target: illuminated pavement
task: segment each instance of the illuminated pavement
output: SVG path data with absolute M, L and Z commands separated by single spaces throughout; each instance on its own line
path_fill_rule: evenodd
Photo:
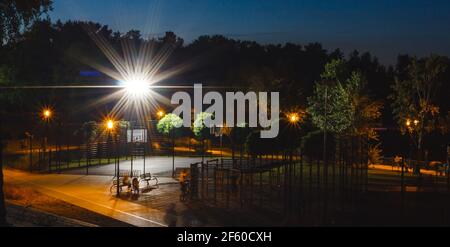
M 164 156 L 156 156 L 152 157 L 147 157 L 145 160 L 145 172 L 150 172 L 154 174 L 167 172 L 172 171 L 172 157 Z M 108 164 L 110 165 L 94 166 L 89 168 L 89 175 L 114 176 L 115 166 L 114 164 Z M 185 168 L 190 167 L 190 164 L 198 162 L 201 162 L 201 157 L 180 157 L 176 156 L 175 159 L 175 168 Z M 80 168 L 76 169 L 66 170 L 62 172 L 63 174 L 82 175 L 86 175 L 86 168 Z M 133 160 L 133 170 L 140 170 L 142 174 L 144 171 L 144 159 Z M 120 161 L 120 170 L 131 170 L 131 161 L 129 160 L 127 161 Z M 207 158 L 204 159 L 207 160 Z
M 169 225 L 171 220 L 176 217 L 177 226 L 185 226 L 187 221 L 183 219 L 183 215 L 187 208 L 184 204 L 179 202 L 179 186 L 176 181 L 168 177 L 158 177 L 161 185 L 157 189 L 146 191 L 138 198 L 124 197 L 120 200 L 109 192 L 112 177 L 106 175 L 114 173 L 114 165 L 106 165 L 100 167 L 90 168 L 90 174 L 100 174 L 85 176 L 85 169 L 77 169 L 65 172 L 70 174 L 32 174 L 8 169 L 4 170 L 6 184 L 14 184 L 18 186 L 27 186 L 47 195 L 106 216 L 137 226 L 151 227 Z M 391 192 L 400 191 L 400 172 L 389 166 L 376 165 L 369 170 L 369 191 L 378 191 Z M 446 190 L 446 177 L 440 176 L 434 176 L 426 171 L 423 176 L 423 186 L 417 187 L 417 177 L 408 174 L 405 178 L 405 187 L 408 192 Z M 146 160 L 146 170 L 155 173 L 171 172 L 172 166 L 172 157 L 154 157 Z M 201 158 L 188 158 L 176 157 L 176 167 L 187 167 L 192 163 L 201 160 Z M 200 226 L 211 225 L 220 225 L 220 219 L 207 222 L 199 222 Z M 143 169 L 143 161 L 135 161 L 133 169 Z M 130 169 L 130 162 L 123 161 L 120 169 Z M 176 210 L 169 211 L 172 204 Z M 197 220 L 195 215 L 193 221 Z
M 128 200 L 119 199 L 109 193 L 109 189 L 112 177 L 102 176 L 64 175 L 51 174 L 45 175 L 31 174 L 14 170 L 4 169 L 5 184 L 13 184 L 19 186 L 29 187 L 49 196 L 65 201 L 69 203 L 92 211 L 136 226 L 145 227 L 156 227 L 167 226 L 166 219 L 168 218 L 166 211 L 150 208 L 145 206 Z M 170 178 L 159 178 L 160 183 L 172 184 L 177 182 Z M 176 201 L 179 199 L 176 193 L 172 198 Z

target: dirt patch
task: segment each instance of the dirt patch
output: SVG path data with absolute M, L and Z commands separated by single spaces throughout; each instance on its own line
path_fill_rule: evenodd
M 7 201 L 13 204 L 61 216 L 68 218 L 77 220 L 104 227 L 128 227 L 133 226 L 126 223 L 101 215 L 80 207 L 68 203 L 43 194 L 33 189 L 9 184 L 5 184 L 4 188 L 5 198 Z

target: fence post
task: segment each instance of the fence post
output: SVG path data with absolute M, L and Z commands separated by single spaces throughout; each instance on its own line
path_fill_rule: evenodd
M 30 173 L 34 172 L 33 171 L 32 162 L 33 164 L 33 156 L 32 158 L 33 154 L 32 141 L 33 136 L 30 133 L 29 138 L 29 149 L 30 153 L 29 158 L 29 165 Z
M 368 187 L 369 171 L 368 173 L 369 167 L 369 138 L 368 133 L 365 140 L 366 142 L 366 146 L 365 144 L 366 149 L 365 154 L 366 154 L 365 163 L 365 192 L 368 192 Z
M 58 173 L 61 173 L 61 163 L 62 159 L 61 150 L 60 138 L 57 139 L 56 149 L 57 155 L 57 159 Z
M 447 191 L 450 192 L 450 166 L 449 162 L 450 160 L 448 156 L 447 159 Z
M 217 201 L 217 171 L 218 165 L 216 164 L 214 168 L 214 173 L 213 171 L 214 177 L 214 202 L 216 205 Z
M 86 175 L 89 175 L 89 171 L 90 155 L 90 146 L 91 145 L 87 144 L 86 149 Z
M 300 163 L 299 180 L 299 216 L 301 216 L 303 211 L 303 174 L 303 150 L 301 146 L 300 147 Z
M 244 175 L 242 167 L 241 166 L 240 172 L 241 176 L 240 174 L 239 191 L 240 206 L 242 209 L 243 205 L 243 193 L 244 179 Z
M 38 172 L 39 170 L 40 172 L 42 159 L 41 154 L 41 150 L 42 149 L 38 148 L 38 163 L 37 161 L 38 168 Z
M 144 143 L 143 146 L 143 156 L 144 154 L 143 161 L 143 171 L 145 175 L 146 167 L 146 159 L 147 149 L 146 151 L 147 147 L 147 143 Z
M 101 164 L 102 158 L 102 150 L 103 152 L 102 144 L 104 143 L 100 142 L 97 142 L 97 150 L 98 166 L 102 165 Z
M 201 198 L 203 201 L 204 195 L 204 169 L 205 163 L 202 162 L 201 165 Z
M 70 134 L 68 138 L 66 135 L 66 167 L 69 168 L 70 166 L 71 155 L 70 148 L 71 141 Z
M 198 198 L 198 181 L 199 177 L 198 170 L 198 163 L 193 163 L 195 164 L 191 164 L 191 198 Z
M 259 181 L 259 188 L 260 186 L 259 191 L 260 195 L 259 201 L 260 207 L 262 204 L 262 197 L 263 193 L 262 193 L 263 191 L 262 186 L 264 185 L 262 185 L 263 165 L 262 163 L 263 161 L 262 155 L 260 155 L 260 161 L 259 174 L 260 172 Z
M 78 152 L 78 167 L 81 167 L 82 153 L 82 147 L 80 142 Z
M 48 161 L 49 170 L 51 173 L 51 159 L 52 153 L 51 148 L 49 148 Z
M 227 178 L 226 193 L 226 207 L 229 208 L 229 200 L 230 198 L 229 199 L 230 195 L 229 194 L 230 190 L 229 192 L 230 188 L 230 170 L 228 169 L 226 170 Z
M 208 200 L 209 186 L 209 165 L 207 162 L 206 167 L 206 197 Z

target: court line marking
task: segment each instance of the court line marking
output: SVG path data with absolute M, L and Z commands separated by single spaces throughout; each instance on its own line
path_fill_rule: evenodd
M 13 178 L 13 180 L 19 180 L 23 182 L 23 183 L 27 183 L 44 189 L 62 194 L 68 197 L 72 197 L 72 198 L 84 201 L 95 205 L 115 211 L 137 219 L 141 220 L 164 227 L 168 227 L 168 225 L 163 224 L 159 222 L 144 218 L 140 216 L 136 215 L 117 209 L 111 208 L 113 207 L 108 206 L 98 203 L 82 198 L 72 195 L 68 194 L 64 192 L 41 185 L 35 183 L 30 181 L 24 181 L 23 179 Z M 6 175 L 6 177 L 11 177 L 8 175 Z M 107 216 L 110 217 L 112 216 Z

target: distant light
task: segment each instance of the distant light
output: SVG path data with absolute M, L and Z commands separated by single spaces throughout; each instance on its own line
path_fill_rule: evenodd
M 418 120 L 414 120 L 414 125 L 418 126 L 417 125 L 419 124 L 419 121 Z
M 406 126 L 410 127 L 409 126 L 411 125 L 411 121 L 408 119 L 406 122 Z

